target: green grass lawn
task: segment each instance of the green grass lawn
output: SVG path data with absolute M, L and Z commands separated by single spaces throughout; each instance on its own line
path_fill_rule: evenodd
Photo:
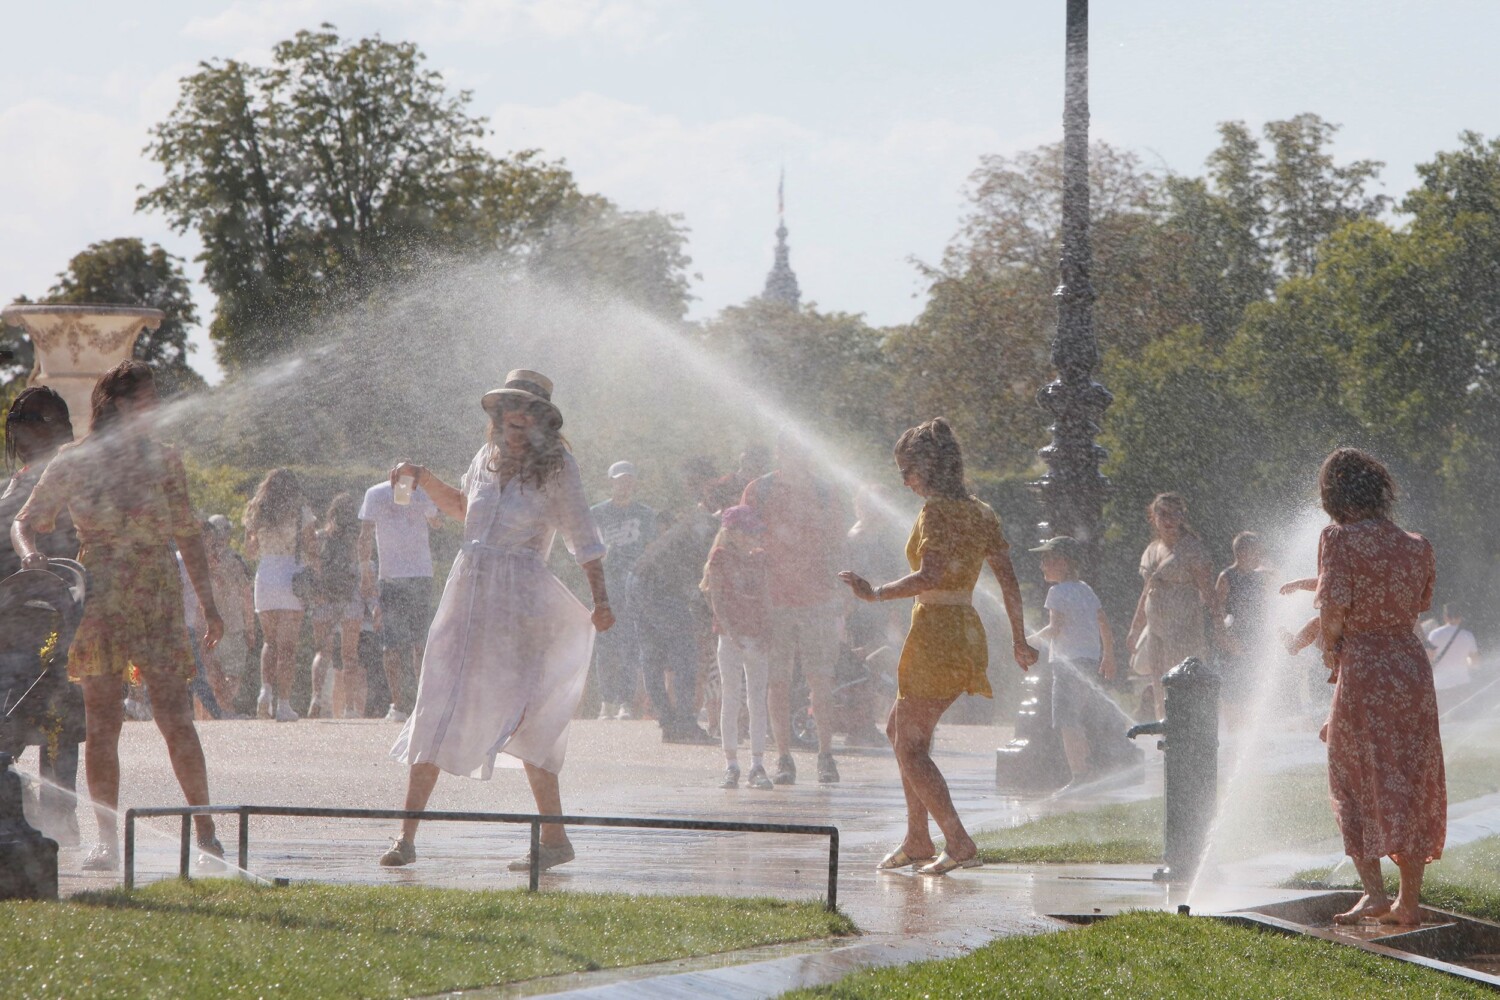
M 1447 851 L 1442 859 L 1428 867 L 1423 880 L 1423 901 L 1429 905 L 1464 913 L 1500 923 L 1500 836 L 1482 839 Z M 1299 888 L 1359 888 L 1359 883 L 1351 865 L 1345 864 L 1334 870 L 1310 870 L 1297 873 L 1287 884 Z M 1395 892 L 1399 879 L 1388 861 L 1385 866 L 1388 891 Z
M 1162 855 L 1163 802 L 1159 797 L 1138 802 L 1046 816 L 1012 828 L 978 831 L 973 836 L 986 863 L 1147 863 L 1159 861 Z
M 1286 937 L 1200 918 L 1134 912 L 1083 928 L 1053 934 L 999 940 L 965 957 L 855 973 L 828 987 L 787 994 L 791 997 L 878 998 L 888 997 L 997 998 L 1085 998 L 1102 997 L 1200 1000 L 1207 997 L 1232 997 L 1236 1000 L 1277 1000 L 1332 997 L 1421 997 L 1425 1000 L 1495 997 L 1488 989 L 1432 971 L 1319 940 Z
M 856 933 L 848 917 L 827 913 L 819 903 L 713 897 L 672 897 L 316 885 L 270 888 L 220 879 L 160 882 L 138 890 L 80 894 L 60 903 L 0 902 L 0 995 L 9 1000 L 33 997 L 401 997 L 476 987 L 576 971 L 641 964 L 760 945 Z
M 1159 798 L 1043 817 L 1012 828 L 980 831 L 973 835 L 987 863 L 1154 863 L 1162 858 L 1163 802 Z M 1329 801 L 1325 767 L 1317 765 L 1266 776 L 1255 776 L 1238 782 L 1231 791 L 1239 800 L 1238 815 L 1252 817 L 1254 822 L 1225 824 L 1219 831 L 1220 856 L 1232 859 L 1252 856 L 1269 850 L 1313 845 L 1339 836 Z M 1500 790 L 1500 756 L 1491 747 L 1467 747 L 1446 765 L 1450 801 L 1457 802 Z

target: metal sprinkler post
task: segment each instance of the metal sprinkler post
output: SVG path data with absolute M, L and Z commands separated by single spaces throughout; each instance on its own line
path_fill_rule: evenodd
M 1217 805 L 1217 772 L 1219 676 L 1198 658 L 1191 656 L 1165 675 L 1165 720 L 1131 726 L 1126 736 L 1163 735 L 1157 746 L 1165 752 L 1164 771 L 1164 865 L 1154 875 L 1158 881 L 1184 882 L 1192 880 L 1201 861 Z

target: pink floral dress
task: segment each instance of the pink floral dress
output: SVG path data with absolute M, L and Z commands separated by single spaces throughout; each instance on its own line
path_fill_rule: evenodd
M 1437 706 L 1430 663 L 1413 627 L 1419 615 L 1430 607 L 1435 577 L 1434 555 L 1428 540 L 1383 518 L 1327 527 L 1320 538 L 1318 606 L 1345 609 L 1344 633 L 1337 652 L 1337 681 L 1327 727 L 1330 793 L 1347 855 L 1357 859 L 1419 857 L 1427 861 L 1440 857 L 1446 834 L 1446 787 Z

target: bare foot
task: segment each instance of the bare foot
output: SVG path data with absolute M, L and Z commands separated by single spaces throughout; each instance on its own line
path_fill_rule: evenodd
M 1343 913 L 1335 915 L 1333 919 L 1335 924 L 1343 925 L 1356 924 L 1363 920 L 1380 918 L 1392 911 L 1392 905 L 1390 899 L 1383 895 L 1376 897 L 1364 894 L 1352 909 Z
M 1407 904 L 1398 899 L 1396 904 L 1389 908 L 1387 912 L 1379 916 L 1379 922 L 1383 924 L 1401 926 L 1418 926 L 1422 923 L 1419 904 Z

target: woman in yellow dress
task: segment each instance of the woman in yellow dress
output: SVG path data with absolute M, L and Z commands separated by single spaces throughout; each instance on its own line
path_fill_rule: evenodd
M 977 847 L 959 819 L 946 782 L 930 754 L 935 725 L 960 694 L 992 695 L 987 677 L 988 651 L 984 628 L 972 604 L 972 591 L 986 562 L 999 582 L 1012 635 L 1014 660 L 1024 672 L 1040 655 L 1025 641 L 1022 598 L 997 514 L 970 493 L 965 483 L 961 448 L 948 422 L 940 417 L 903 432 L 895 447 L 895 460 L 905 486 L 926 499 L 905 551 L 912 574 L 876 587 L 849 570 L 839 574 L 858 598 L 867 602 L 915 597 L 911 623 L 898 666 L 898 695 L 887 721 L 887 733 L 897 756 L 907 808 L 907 833 L 902 843 L 876 867 L 889 870 L 915 865 L 920 873 L 934 875 L 980 866 Z M 933 818 L 946 838 L 945 851 L 935 859 L 928 819 Z

